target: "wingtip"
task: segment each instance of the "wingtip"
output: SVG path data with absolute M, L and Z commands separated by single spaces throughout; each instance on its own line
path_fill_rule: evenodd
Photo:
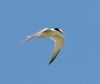
M 52 64 L 51 63 L 50 61 L 48 65 Z
M 48 65 L 50 65 L 53 61 L 54 60 L 51 60 Z

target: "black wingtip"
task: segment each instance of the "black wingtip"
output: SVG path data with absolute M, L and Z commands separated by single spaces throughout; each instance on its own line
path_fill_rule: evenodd
M 54 56 L 53 56 L 48 65 L 49 65 L 54 61 L 58 54 L 59 54 L 60 50 L 59 50 L 57 54 Z
M 53 62 L 51 60 L 48 65 L 49 65 Z

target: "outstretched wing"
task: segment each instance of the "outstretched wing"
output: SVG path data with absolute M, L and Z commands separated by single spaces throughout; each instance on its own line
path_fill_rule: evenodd
M 60 36 L 56 35 L 54 36 L 52 36 L 51 39 L 53 39 L 55 41 L 55 45 L 53 54 L 51 59 L 49 63 L 50 64 L 53 62 L 59 53 L 62 47 L 64 42 L 64 38 Z

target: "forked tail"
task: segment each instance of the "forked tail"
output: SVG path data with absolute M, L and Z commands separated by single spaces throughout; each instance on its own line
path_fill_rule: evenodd
M 26 36 L 26 39 L 20 42 L 22 44 L 30 40 L 34 37 L 36 36 L 34 35 L 30 35 L 32 36 Z

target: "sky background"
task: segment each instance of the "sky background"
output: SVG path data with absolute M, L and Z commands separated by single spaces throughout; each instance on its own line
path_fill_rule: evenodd
M 0 0 L 0 84 L 100 84 L 100 0 Z M 38 31 L 46 27 L 50 27 L 48 28 L 57 27 L 61 28 L 64 32 L 66 32 L 64 36 L 65 40 L 64 46 L 56 59 L 51 65 L 48 65 L 49 62 L 53 51 L 54 42 L 52 40 L 48 39 L 37 39 L 35 38 L 28 42 L 22 45 L 19 45 L 19 42 L 25 39 L 25 36 L 29 35 Z

